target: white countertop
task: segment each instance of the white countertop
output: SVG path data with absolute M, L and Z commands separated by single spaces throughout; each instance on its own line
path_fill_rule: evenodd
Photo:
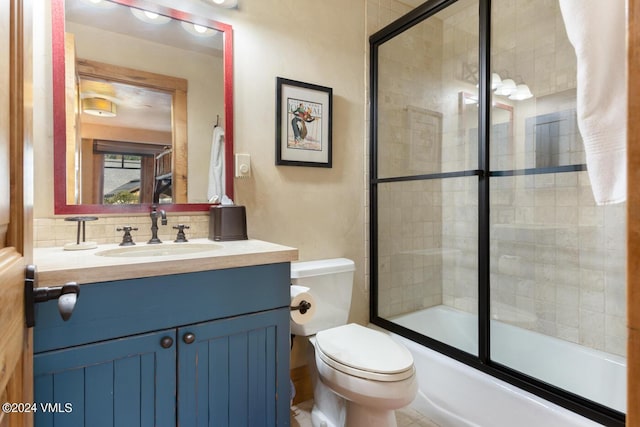
M 121 247 L 117 244 L 99 245 L 96 249 L 69 251 L 59 247 L 34 249 L 34 262 L 37 268 L 38 287 L 57 286 L 72 281 L 82 284 L 202 271 L 250 266 L 294 261 L 298 259 L 298 250 L 290 247 L 253 239 L 222 242 L 215 242 L 208 239 L 192 239 L 187 243 L 179 243 L 167 242 L 154 246 L 161 247 L 172 245 L 209 244 L 216 248 L 212 250 L 187 254 L 177 254 L 154 256 L 111 257 L 96 255 L 97 252 Z M 146 246 L 146 244 L 138 244 L 132 248 Z

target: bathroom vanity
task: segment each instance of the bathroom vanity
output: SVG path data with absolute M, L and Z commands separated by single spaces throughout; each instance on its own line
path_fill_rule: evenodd
M 35 398 L 38 403 L 53 403 L 56 410 L 36 413 L 36 426 L 197 426 L 202 425 L 289 426 L 289 305 L 290 261 L 297 259 L 296 249 L 254 240 L 216 243 L 203 239 L 193 251 L 174 248 L 172 243 L 152 246 L 164 246 L 166 252 L 145 252 L 146 245 L 131 247 L 140 253 L 120 251 L 116 244 L 94 250 L 69 253 L 57 248 L 35 250 L 40 286 L 54 286 L 73 280 L 81 284 L 77 303 L 70 320 L 63 322 L 55 300 L 37 305 L 34 335 L 34 364 Z M 217 245 L 209 251 L 206 244 Z M 95 255 L 108 249 L 107 255 Z

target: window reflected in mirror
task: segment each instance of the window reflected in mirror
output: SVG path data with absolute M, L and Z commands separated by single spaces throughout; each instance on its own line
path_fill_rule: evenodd
M 82 169 L 82 180 L 91 184 L 82 185 L 82 199 L 95 204 L 171 203 L 172 192 L 171 179 L 171 147 L 158 144 L 151 144 L 117 141 L 109 141 L 84 139 L 83 144 L 81 161 Z

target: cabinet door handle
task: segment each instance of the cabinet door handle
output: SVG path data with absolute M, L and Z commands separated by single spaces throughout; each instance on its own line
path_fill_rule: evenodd
M 173 340 L 171 337 L 167 336 L 166 336 L 162 338 L 160 342 L 161 347 L 167 349 L 173 346 Z
M 183 335 L 183 340 L 186 344 L 190 344 L 194 342 L 195 340 L 195 335 L 192 333 L 187 333 Z
M 24 293 L 26 325 L 29 328 L 35 326 L 35 304 L 55 299 L 58 299 L 58 309 L 63 321 L 69 320 L 79 298 L 80 288 L 76 282 L 69 282 L 62 286 L 50 287 L 37 287 L 37 274 L 35 265 L 28 265 L 25 272 Z

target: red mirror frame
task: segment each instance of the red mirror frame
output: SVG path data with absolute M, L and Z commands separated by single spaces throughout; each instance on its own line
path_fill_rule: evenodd
M 150 204 L 120 205 L 107 205 L 87 204 L 77 205 L 67 204 L 66 197 L 66 120 L 65 97 L 65 48 L 64 44 L 65 18 L 64 0 L 51 0 L 52 30 L 53 120 L 54 155 L 54 214 L 105 214 L 128 213 L 147 213 L 150 209 Z M 114 3 L 152 11 L 179 20 L 186 21 L 218 30 L 224 33 L 224 52 L 223 61 L 224 65 L 225 155 L 225 177 L 226 194 L 233 199 L 233 42 L 232 26 L 189 13 L 157 5 L 143 0 L 108 0 Z M 188 203 L 186 204 L 161 204 L 164 211 L 175 212 L 209 211 L 211 204 L 206 203 Z

